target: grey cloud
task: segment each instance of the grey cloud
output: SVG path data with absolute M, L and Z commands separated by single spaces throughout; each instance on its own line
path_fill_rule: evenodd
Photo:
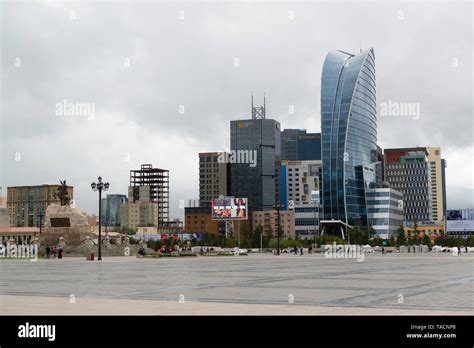
M 129 170 L 147 162 L 171 170 L 172 216 L 180 216 L 179 200 L 198 197 L 198 151 L 219 150 L 229 145 L 229 120 L 249 117 L 251 90 L 258 105 L 267 94 L 267 115 L 278 119 L 285 128 L 306 128 L 310 131 L 319 131 L 319 101 L 321 70 L 326 53 L 333 49 L 352 51 L 372 46 L 376 52 L 378 101 L 415 101 L 421 104 L 421 118 L 417 122 L 401 118 L 379 117 L 379 142 L 386 147 L 421 145 L 441 146 L 446 151 L 469 151 L 472 147 L 472 5 L 467 3 L 299 3 L 165 3 L 161 2 L 115 3 L 2 3 L 2 121 L 1 186 L 54 182 L 65 177 L 75 187 L 78 206 L 90 212 L 96 211 L 96 198 L 87 185 L 100 174 L 110 179 L 112 192 L 126 192 Z M 95 120 L 59 118 L 54 115 L 55 104 L 65 99 L 74 102 L 86 101 L 96 103 Z M 473 189 L 472 180 L 467 180 L 465 164 L 455 162 L 448 169 L 448 185 Z M 453 205 L 462 206 L 465 202 L 456 188 L 448 199 Z M 22 153 L 22 162 L 15 162 L 13 154 L 18 151 Z M 15 57 L 22 59 L 22 68 L 14 68 Z M 452 58 L 458 58 L 459 67 L 452 67 Z M 179 115 L 179 105 L 185 105 L 185 114 Z M 294 105 L 295 114 L 288 114 L 288 106 Z M 124 68 L 124 59 L 130 59 L 130 67 Z M 130 161 L 124 161 L 124 153 L 130 153 Z M 403 11 L 404 19 L 398 20 L 398 11 Z M 184 20 L 179 20 L 179 11 L 184 11 Z M 71 11 L 75 12 L 76 20 L 70 20 Z M 239 59 L 239 67 L 234 67 L 234 58 Z M 295 19 L 289 20 L 290 10 Z

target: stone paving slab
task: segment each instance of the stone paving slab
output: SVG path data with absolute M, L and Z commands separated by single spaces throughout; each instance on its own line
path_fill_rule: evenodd
M 367 255 L 362 263 L 352 259 L 326 259 L 321 254 L 304 256 L 258 254 L 238 257 L 198 257 L 147 259 L 138 259 L 134 257 L 107 257 L 101 262 L 72 257 L 61 260 L 39 260 L 35 262 L 24 260 L 0 259 L 0 312 L 14 314 L 17 307 L 9 301 L 13 298 L 26 306 L 30 314 L 56 314 L 55 308 L 68 314 L 83 314 L 85 309 L 74 306 L 63 307 L 59 299 L 68 299 L 73 294 L 77 300 L 87 299 L 89 304 L 103 301 L 104 305 L 92 310 L 100 314 L 114 314 L 114 302 L 142 309 L 145 314 L 161 314 L 155 308 L 147 310 L 145 304 L 155 302 L 167 308 L 165 312 L 171 315 L 173 310 L 181 311 L 183 306 L 176 307 L 179 296 L 183 295 L 187 303 L 191 303 L 188 314 L 203 310 L 218 314 L 261 314 L 265 311 L 277 314 L 328 314 L 333 310 L 339 314 L 344 311 L 370 313 L 444 313 L 464 315 L 474 315 L 474 255 L 453 256 L 449 254 L 413 254 Z M 51 302 L 52 307 L 41 307 L 41 298 Z M 289 304 L 290 296 L 294 299 L 294 304 Z
M 423 315 L 471 315 L 467 313 L 462 313 L 450 311 L 371 308 L 303 306 L 291 305 L 279 305 L 211 303 L 194 302 L 188 301 L 183 303 L 167 301 L 144 300 L 107 299 L 78 298 L 72 305 L 69 298 L 0 295 L 0 307 L 3 315 L 35 315 L 39 314 L 48 315 L 333 315 L 337 316 L 342 315 L 412 315 L 416 316 Z

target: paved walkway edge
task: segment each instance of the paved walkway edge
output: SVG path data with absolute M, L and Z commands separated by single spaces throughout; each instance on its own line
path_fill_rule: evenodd
M 425 310 L 412 310 L 404 308 L 396 309 L 386 308 L 325 307 L 290 305 L 240 304 L 197 302 L 185 301 L 184 303 L 167 301 L 119 299 L 77 298 L 63 297 L 22 296 L 12 295 L 0 295 L 0 314 L 5 315 L 391 315 L 416 315 L 450 315 L 461 316 L 474 314 L 470 311 L 463 312 L 455 311 Z

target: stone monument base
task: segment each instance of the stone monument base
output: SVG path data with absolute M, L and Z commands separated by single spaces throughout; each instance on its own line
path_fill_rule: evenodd
M 73 208 L 68 205 L 51 204 L 47 209 L 45 215 L 45 227 L 39 238 L 41 245 L 45 245 L 56 246 L 61 238 L 66 245 L 73 246 L 77 246 L 82 244 L 86 241 L 87 237 L 92 238 L 93 236 L 92 232 L 90 232 L 90 226 L 86 215 L 77 208 Z

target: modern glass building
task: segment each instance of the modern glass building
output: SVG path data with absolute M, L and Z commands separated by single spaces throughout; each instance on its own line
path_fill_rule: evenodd
M 426 222 L 433 221 L 433 201 L 436 197 L 432 188 L 436 183 L 433 179 L 429 158 L 429 148 L 421 147 L 422 148 L 390 149 L 386 149 L 385 177 L 391 187 L 403 193 L 404 201 L 404 208 L 405 220 L 411 222 L 416 221 L 420 222 L 422 221 Z
M 279 169 L 281 161 L 281 136 L 280 123 L 272 119 L 251 119 L 231 121 L 230 125 L 231 141 L 231 151 L 234 151 L 238 158 L 236 162 L 230 164 L 231 177 L 230 182 L 230 196 L 248 198 L 249 211 L 264 211 L 273 209 L 277 199 L 280 195 L 279 191 L 280 187 L 279 182 Z M 255 153 L 257 161 L 254 165 L 240 160 L 242 156 L 237 156 L 240 154 L 247 154 L 250 152 Z
M 281 154 L 282 160 L 296 161 L 297 160 L 321 160 L 321 133 L 307 133 L 307 131 L 303 129 L 286 129 L 281 132 Z
M 282 160 L 298 160 L 298 135 L 307 133 L 305 130 L 297 129 L 284 129 L 281 133 L 281 156 Z
M 369 190 L 366 192 L 367 202 L 368 223 L 374 230 L 377 236 L 383 239 L 388 239 L 392 237 L 397 237 L 399 228 L 403 226 L 404 215 L 403 214 L 403 197 L 402 193 L 391 188 L 385 187 Z
M 323 67 L 321 87 L 322 186 L 323 220 L 336 220 L 350 226 L 357 224 L 367 225 L 366 190 L 381 187 L 381 164 L 377 165 L 377 144 L 376 91 L 375 60 L 374 51 L 372 48 L 355 55 L 341 51 L 330 51 L 326 58 Z
M 120 213 L 122 204 L 126 203 L 128 200 L 126 195 L 118 194 L 107 194 L 107 198 L 102 198 L 102 224 L 109 226 L 120 226 L 121 222 L 120 217 Z
M 298 160 L 321 160 L 321 133 L 305 133 L 307 132 L 298 135 Z

